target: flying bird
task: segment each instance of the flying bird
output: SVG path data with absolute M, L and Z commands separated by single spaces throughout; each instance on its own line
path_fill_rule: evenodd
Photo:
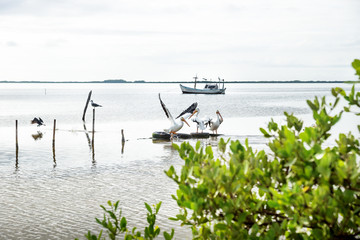
M 165 113 L 165 114 L 170 121 L 170 126 L 168 129 L 164 129 L 165 132 L 173 134 L 177 134 L 175 133 L 180 130 L 183 126 L 184 122 L 190 127 L 190 126 L 187 122 L 184 117 L 180 117 L 180 119 L 174 119 L 171 114 L 170 112 L 162 100 L 161 99 L 160 94 L 159 92 L 159 97 L 160 103 Z
M 223 122 L 223 118 L 218 109 L 216 112 L 216 120 L 210 120 L 209 123 L 210 130 L 214 132 L 215 131 L 217 135 L 217 130 L 222 122 Z
M 31 124 L 37 124 L 38 127 L 42 125 L 46 126 L 45 125 L 43 121 L 40 117 L 38 118 L 34 117 L 34 118 L 35 119 L 31 120 Z
M 92 102 L 94 101 L 92 99 L 91 102 L 92 107 L 95 107 L 93 108 L 97 107 L 101 107 L 103 106 L 96 103 Z

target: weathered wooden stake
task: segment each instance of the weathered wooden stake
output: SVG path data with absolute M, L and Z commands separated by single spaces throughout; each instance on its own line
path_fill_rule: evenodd
M 124 135 L 124 131 L 122 128 L 121 132 L 122 136 L 122 148 L 121 152 L 123 155 L 124 151 L 125 139 Z
M 125 143 L 124 130 L 122 128 L 121 132 L 122 136 L 122 143 Z
M 16 129 L 16 168 L 18 165 L 18 153 L 19 149 L 18 144 L 18 120 L 15 121 Z
M 92 130 L 92 147 L 94 147 L 94 140 L 95 126 L 95 108 L 93 108 L 93 115 Z
M 16 129 L 16 148 L 18 148 L 18 120 L 15 121 Z
M 54 119 L 53 132 L 53 147 L 55 143 L 55 137 L 56 123 L 56 119 Z
M 92 90 L 91 90 L 88 95 L 88 96 L 84 110 L 82 120 L 85 121 L 85 117 L 88 105 L 91 98 Z
M 52 146 L 53 154 L 54 168 L 56 167 L 56 160 L 55 155 L 56 157 L 55 152 L 55 139 L 56 123 L 56 119 L 54 119 L 53 133 L 53 137 Z

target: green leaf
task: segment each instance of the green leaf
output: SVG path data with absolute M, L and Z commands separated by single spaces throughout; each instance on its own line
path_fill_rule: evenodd
M 170 235 L 171 234 L 169 234 L 166 232 L 164 232 L 163 235 L 165 239 L 166 240 L 171 240 L 172 239 Z
M 278 202 L 273 200 L 270 200 L 267 202 L 270 208 L 275 208 L 279 207 L 279 203 Z
M 264 137 L 269 138 L 272 136 L 265 130 L 266 129 L 260 128 L 260 131 L 263 133 Z
M 215 231 L 220 230 L 226 230 L 227 229 L 227 225 L 223 223 L 219 223 L 215 225 L 214 228 Z
M 150 206 L 146 203 L 145 202 L 145 206 L 149 213 L 152 214 L 152 210 Z
M 121 221 L 120 222 L 120 228 L 126 230 L 127 221 L 125 217 L 122 217 Z
M 352 67 L 354 68 L 356 72 L 355 75 L 358 75 L 360 80 L 360 61 L 359 59 L 355 59 L 352 63 Z
M 312 102 L 309 100 L 306 101 L 310 108 L 314 111 L 318 111 L 319 110 L 318 106 L 317 106 Z
M 174 229 L 172 229 L 171 232 L 171 234 L 170 234 L 165 231 L 164 234 L 163 234 L 166 240 L 170 240 L 173 239 L 174 235 Z
M 115 211 L 119 208 L 118 207 L 120 201 L 118 200 L 114 205 Z
M 111 218 L 115 220 L 117 219 L 114 213 L 110 211 L 107 211 Z
M 161 200 L 156 206 L 156 215 L 158 213 L 162 203 Z
M 175 150 L 179 151 L 180 149 L 180 148 L 177 144 L 173 143 L 172 145 Z
M 197 141 L 195 149 L 196 149 L 197 152 L 200 148 L 201 144 L 201 142 L 199 141 Z

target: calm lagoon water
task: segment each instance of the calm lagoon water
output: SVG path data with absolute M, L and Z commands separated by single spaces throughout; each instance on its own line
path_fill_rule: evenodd
M 129 227 L 143 228 L 146 221 L 146 212 L 144 202 L 151 204 L 163 202 L 158 218 L 160 229 L 170 231 L 174 227 L 176 239 L 191 239 L 191 230 L 179 226 L 177 222 L 171 222 L 167 219 L 176 215 L 178 211 L 176 203 L 170 196 L 176 192 L 176 185 L 163 173 L 173 164 L 178 170 L 183 162 L 169 142 L 156 142 L 151 139 L 151 133 L 168 127 L 169 123 L 159 103 L 158 92 L 172 114 L 177 115 L 195 101 L 199 103 L 200 116 L 214 116 L 217 109 L 225 119 L 219 130 L 223 137 L 243 141 L 248 138 L 250 144 L 259 149 L 266 148 L 267 140 L 263 138 L 259 130 L 272 118 L 279 122 L 283 121 L 283 111 L 293 113 L 311 124 L 311 113 L 306 104 L 306 99 L 311 99 L 315 96 L 330 96 L 331 87 L 340 86 L 349 90 L 352 85 L 342 84 L 287 84 L 228 84 L 226 94 L 210 96 L 202 95 L 182 95 L 178 84 L 0 84 L 0 239 L 72 239 L 83 236 L 89 230 L 95 231 L 100 228 L 93 218 L 103 216 L 99 205 L 111 200 L 119 200 L 124 214 L 128 220 Z M 91 146 L 91 133 L 86 131 L 92 129 L 92 110 L 88 109 L 85 125 L 81 119 L 87 96 L 92 89 L 92 100 L 104 106 L 96 110 L 96 129 L 93 152 Z M 15 120 L 19 121 L 19 151 L 17 162 L 15 151 Z M 52 147 L 52 131 L 54 118 L 57 122 L 55 156 Z M 38 127 L 29 123 L 35 117 L 41 117 L 47 126 Z M 201 140 L 204 146 L 211 144 L 216 150 L 217 138 Z M 191 127 L 184 126 L 181 132 L 190 133 L 196 130 L 194 123 L 190 122 Z M 127 140 L 123 149 L 121 143 L 121 129 L 123 129 Z M 183 141 L 175 140 L 178 145 Z

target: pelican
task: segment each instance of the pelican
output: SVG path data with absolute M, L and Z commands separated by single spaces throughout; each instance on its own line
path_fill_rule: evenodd
M 218 109 L 216 112 L 217 119 L 214 121 L 211 119 L 209 122 L 210 130 L 214 132 L 215 131 L 217 135 L 217 130 L 222 122 L 223 122 L 223 119 Z
M 206 129 L 206 122 L 210 121 L 208 120 L 210 119 L 203 119 L 199 118 L 200 109 L 198 108 L 196 108 L 188 119 L 189 119 L 196 114 L 195 119 L 194 117 L 193 122 L 196 122 L 197 124 L 197 134 L 199 129 L 199 127 L 202 132 L 204 132 L 202 131 Z
M 34 117 L 34 118 L 35 119 L 31 120 L 31 124 L 39 124 L 36 126 L 40 127 L 38 126 L 44 125 L 45 127 L 45 125 L 43 121 L 40 117 L 38 118 Z
M 166 106 L 161 99 L 160 94 L 159 92 L 159 99 L 162 107 L 168 119 L 170 120 L 171 124 L 169 128 L 168 129 L 164 129 L 165 132 L 172 134 L 176 134 L 176 132 L 180 130 L 183 126 L 184 122 L 190 127 L 190 126 L 187 122 L 184 117 L 180 117 L 180 119 L 174 119 L 171 114 L 167 107 Z
M 177 119 L 182 116 L 184 116 L 185 119 L 186 117 L 187 116 L 193 114 L 193 113 L 197 107 L 198 103 L 197 105 L 197 102 L 194 103 L 181 113 L 175 118 Z
M 91 103 L 92 107 L 95 107 L 93 108 L 98 107 L 102 107 L 102 106 L 98 104 L 93 102 L 93 100 L 91 100 Z

